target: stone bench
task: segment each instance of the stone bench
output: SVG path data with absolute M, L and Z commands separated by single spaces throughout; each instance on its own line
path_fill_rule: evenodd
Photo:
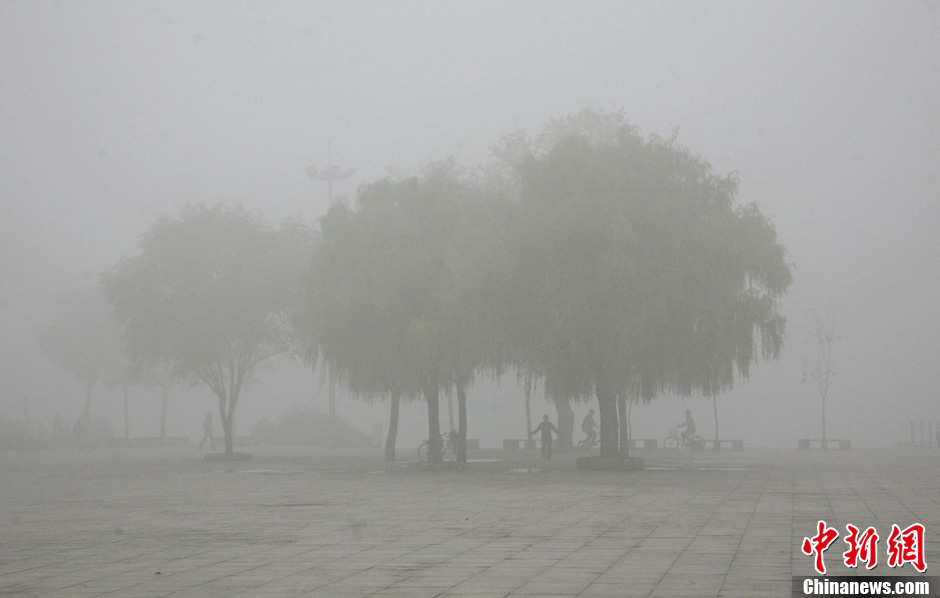
M 188 436 L 168 436 L 165 438 L 158 437 L 113 438 L 110 445 L 117 448 L 144 448 L 170 446 L 185 446 L 189 444 L 190 440 Z
M 744 447 L 744 443 L 743 440 L 729 440 L 721 439 L 717 440 L 711 439 L 707 439 L 702 441 L 703 448 L 715 450 L 722 450 L 743 451 Z
M 820 448 L 825 450 L 831 447 L 836 447 L 840 450 L 851 450 L 851 444 L 849 439 L 827 439 L 824 441 L 821 439 L 798 439 L 798 448 L 801 450 L 806 450 L 814 448 Z
M 534 439 L 503 439 L 503 451 L 516 451 L 520 450 L 524 447 L 527 450 L 535 450 L 540 440 Z

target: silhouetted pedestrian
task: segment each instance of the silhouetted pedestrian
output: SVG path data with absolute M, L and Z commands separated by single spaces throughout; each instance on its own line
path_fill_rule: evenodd
M 208 412 L 204 420 L 203 425 L 204 435 L 200 443 L 199 448 L 201 451 L 204 444 L 207 439 L 210 441 L 210 449 L 215 452 L 212 417 L 212 413 Z
M 551 459 L 552 451 L 552 432 L 560 436 L 560 432 L 558 430 L 549 420 L 549 416 L 547 415 L 543 415 L 543 420 L 536 429 L 529 432 L 530 436 L 537 432 L 541 432 L 541 445 L 542 457 L 547 460 Z

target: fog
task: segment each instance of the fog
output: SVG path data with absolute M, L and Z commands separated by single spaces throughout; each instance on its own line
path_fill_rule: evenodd
M 723 173 L 739 173 L 738 203 L 756 202 L 773 223 L 793 269 L 793 282 L 782 302 L 788 333 L 780 361 L 762 361 L 718 399 L 723 436 L 745 439 L 747 445 L 796 448 L 796 438 L 819 437 L 819 390 L 802 375 L 816 360 L 813 311 L 835 315 L 834 378 L 827 405 L 829 435 L 863 447 L 886 447 L 907 439 L 910 420 L 940 421 L 940 279 L 940 5 L 935 2 L 768 3 L 336 2 L 223 3 L 187 1 L 151 3 L 7 2 L 0 6 L 0 416 L 51 425 L 56 412 L 71 426 L 83 409 L 83 386 L 40 351 L 36 335 L 52 320 L 58 295 L 98 286 L 101 274 L 138 252 L 141 235 L 161 214 L 175 214 L 189 202 L 228 200 L 262 212 L 272 223 L 297 214 L 312 222 L 328 210 L 327 189 L 303 172 L 309 165 L 357 168 L 351 179 L 336 184 L 337 195 L 353 199 L 358 186 L 450 156 L 467 165 L 486 161 L 500 136 L 519 129 L 537 131 L 548 119 L 591 107 L 623 110 L 643 134 L 673 135 Z M 275 421 L 294 406 L 328 409 L 321 377 L 300 364 L 280 361 L 244 391 L 236 417 L 239 437 L 261 416 Z M 522 438 L 526 424 L 522 388 L 511 371 L 497 382 L 482 375 L 468 393 L 470 436 L 494 447 L 504 438 Z M 691 408 L 706 439 L 712 428 L 711 404 L 704 397 L 663 396 L 633 410 L 632 428 L 638 437 L 659 438 Z M 217 405 L 207 388 L 176 389 L 169 403 L 168 434 L 200 438 L 203 414 Z M 354 401 L 340 388 L 336 411 L 364 434 L 388 422 L 388 404 Z M 153 436 L 159 432 L 159 393 L 133 390 L 130 435 Z M 427 434 L 423 403 L 403 405 L 399 446 L 416 447 Z M 121 393 L 99 388 L 94 396 L 96 416 L 109 418 L 119 434 L 123 415 Z M 532 418 L 555 413 L 538 389 Z M 575 405 L 576 422 L 594 405 Z

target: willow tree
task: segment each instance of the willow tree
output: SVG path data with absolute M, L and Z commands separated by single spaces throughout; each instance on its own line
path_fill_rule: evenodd
M 550 337 L 550 329 L 545 327 L 545 322 L 553 319 L 555 307 L 538 296 L 545 270 L 531 260 L 543 254 L 537 236 L 524 234 L 524 229 L 532 227 L 537 220 L 532 218 L 532 203 L 523 200 L 523 193 L 531 193 L 533 182 L 523 180 L 531 174 L 531 166 L 547 158 L 561 143 L 573 138 L 578 138 L 593 146 L 618 144 L 623 129 L 630 129 L 624 110 L 605 111 L 585 109 L 576 113 L 550 119 L 535 136 L 524 130 L 518 130 L 503 136 L 491 149 L 495 159 L 486 170 L 486 182 L 501 193 L 511 197 L 516 208 L 510 220 L 507 253 L 513 266 L 510 277 L 502 280 L 503 297 L 499 305 L 508 339 L 508 363 L 516 368 L 522 378 L 529 380 L 547 376 L 546 364 L 554 358 L 558 347 Z M 572 447 L 575 424 L 571 402 L 588 400 L 593 392 L 563 384 L 553 384 L 545 388 L 545 398 L 555 406 L 560 433 L 559 447 Z
M 308 280 L 306 302 L 298 313 L 310 341 L 329 371 L 355 394 L 367 397 L 390 396 L 393 402 L 385 457 L 393 459 L 398 397 L 422 393 L 428 408 L 429 459 L 441 460 L 440 389 L 455 387 L 458 401 L 458 460 L 466 460 L 466 390 L 481 363 L 499 361 L 489 358 L 493 341 L 488 335 L 491 310 L 482 293 L 501 236 L 493 232 L 497 222 L 495 204 L 449 164 L 432 165 L 423 175 L 404 179 L 386 179 L 361 187 L 354 210 L 338 205 L 321 220 L 322 235 Z
M 667 392 L 708 394 L 729 387 L 736 371 L 743 376 L 759 353 L 777 358 L 783 342 L 784 321 L 776 301 L 792 281 L 783 247 L 777 243 L 774 229 L 755 205 L 735 206 L 736 177 L 715 175 L 707 162 L 670 138 L 643 137 L 620 117 L 588 111 L 553 123 L 544 146 L 519 158 L 518 267 L 531 273 L 529 305 L 538 306 L 536 354 L 545 367 L 547 393 L 554 396 L 597 397 L 602 457 L 626 456 L 626 443 L 621 443 L 618 398 L 623 413 L 628 395 L 648 400 Z
M 402 277 L 408 264 L 401 245 L 409 239 L 397 237 L 404 222 L 398 221 L 392 205 L 378 200 L 374 201 L 372 187 L 364 187 L 359 196 L 360 209 L 352 210 L 344 204 L 335 204 L 320 221 L 321 230 L 309 270 L 305 275 L 301 302 L 295 314 L 295 325 L 305 341 L 307 352 L 335 380 L 347 387 L 353 396 L 368 400 L 390 398 L 390 418 L 385 447 L 385 460 L 394 460 L 401 399 L 421 393 L 421 372 L 407 339 L 411 302 L 418 300 L 416 282 Z
M 142 364 L 169 364 L 175 371 L 207 385 L 217 397 L 227 455 L 233 454 L 233 421 L 242 388 L 268 359 L 287 350 L 290 341 L 289 312 L 299 288 L 300 267 L 310 253 L 305 244 L 309 236 L 299 223 L 291 223 L 279 230 L 269 224 L 258 213 L 220 203 L 213 206 L 190 205 L 177 216 L 160 218 L 144 235 L 139 254 L 122 262 L 103 278 L 103 287 L 119 321 L 124 325 L 128 344 L 135 361 Z

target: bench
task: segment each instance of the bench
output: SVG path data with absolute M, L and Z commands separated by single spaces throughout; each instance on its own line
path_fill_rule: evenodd
M 799 439 L 798 444 L 798 448 L 801 450 L 806 450 L 814 448 L 820 448 L 825 450 L 831 447 L 836 447 L 840 450 L 851 450 L 851 444 L 849 439 L 827 439 L 824 441 L 821 439 Z
M 628 438 L 628 444 L 630 449 L 646 449 L 650 450 L 658 448 L 658 439 L 646 439 Z
M 516 451 L 521 450 L 524 445 L 525 450 L 534 450 L 540 441 L 535 439 L 503 439 L 503 451 Z
M 189 444 L 189 436 L 167 436 L 165 439 L 158 437 L 115 438 L 111 440 L 111 445 L 116 448 L 144 448 L 170 446 L 185 446 Z
M 702 442 L 704 448 L 710 448 L 713 450 L 723 450 L 721 449 L 736 451 L 743 451 L 744 447 L 743 440 L 729 440 L 721 439 L 717 440 L 711 439 L 707 439 Z

